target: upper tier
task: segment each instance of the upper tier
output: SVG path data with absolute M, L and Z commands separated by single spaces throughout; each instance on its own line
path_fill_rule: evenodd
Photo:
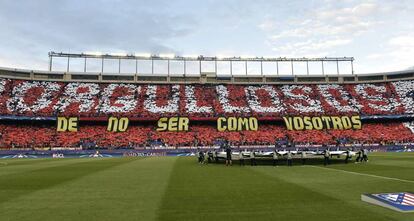
M 253 116 L 261 118 L 278 117 L 289 115 L 380 115 L 413 114 L 414 100 L 414 80 L 374 83 L 338 84 L 291 84 L 277 85 L 263 84 L 259 85 L 215 84 L 164 84 L 96 83 L 21 80 L 0 78 L 0 115 L 43 116 L 55 116 L 59 115 L 89 117 L 94 116 L 106 117 L 110 115 L 115 115 L 133 117 L 140 119 L 156 119 L 162 116 L 185 116 L 211 119 L 221 116 Z

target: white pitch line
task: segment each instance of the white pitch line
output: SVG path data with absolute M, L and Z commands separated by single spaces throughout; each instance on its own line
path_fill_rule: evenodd
M 0 166 L 1 165 L 7 166 L 9 164 L 6 162 L 0 162 Z
M 371 174 L 361 173 L 349 171 L 339 169 L 329 168 L 317 166 L 308 165 L 308 167 L 311 167 L 323 169 L 336 171 L 340 171 L 346 173 L 357 175 L 366 176 L 371 177 L 384 179 L 398 181 L 403 182 L 414 183 L 414 181 L 410 180 L 400 179 L 398 178 L 388 177 L 376 175 Z

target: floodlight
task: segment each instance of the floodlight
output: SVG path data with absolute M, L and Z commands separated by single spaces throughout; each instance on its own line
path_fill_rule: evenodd
M 127 56 L 127 53 L 123 52 L 116 52 L 114 53 L 110 53 L 110 55 L 115 56 Z
M 216 59 L 219 60 L 226 59 L 224 58 L 228 58 L 231 56 L 223 55 L 216 55 Z
M 250 59 L 257 58 L 255 56 L 245 55 L 240 56 L 241 59 Z
M 97 56 L 101 56 L 104 54 L 101 52 L 85 52 L 84 54 L 88 55 Z
M 137 57 L 141 57 L 150 58 L 151 57 L 151 53 L 135 53 L 134 56 Z
M 200 56 L 198 55 L 184 55 L 181 57 L 193 59 L 196 59 Z
M 162 58 L 168 58 L 172 59 L 175 58 L 175 54 L 171 53 L 165 53 L 163 54 L 159 54 L 159 57 Z

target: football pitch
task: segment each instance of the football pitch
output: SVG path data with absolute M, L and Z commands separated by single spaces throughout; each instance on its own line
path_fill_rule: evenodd
M 67 220 L 210 220 L 305 220 L 314 221 L 368 220 L 383 221 L 398 220 L 414 221 L 414 213 L 401 213 L 362 202 L 360 198 L 361 193 L 414 192 L 414 153 L 376 153 L 370 155 L 370 161 L 366 164 L 343 164 L 303 166 L 297 164 L 292 167 L 282 166 L 247 166 L 241 167 L 237 164 L 227 167 L 221 164 L 198 165 L 194 157 L 103 158 L 43 159 L 0 159 L 0 220 L 62 221 Z

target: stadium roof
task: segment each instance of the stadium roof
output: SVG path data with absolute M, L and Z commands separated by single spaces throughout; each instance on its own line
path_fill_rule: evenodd
M 260 65 L 254 68 L 253 73 L 259 75 L 264 75 L 264 71 L 263 62 L 273 65 L 273 73 L 280 76 L 279 64 L 289 64 L 288 70 L 284 70 L 293 76 L 298 74 L 295 67 L 296 63 L 306 63 L 305 72 L 308 76 L 310 73 L 309 63 L 320 63 L 320 68 L 315 74 L 326 75 L 326 68 L 324 64 L 333 62 L 336 67 L 335 74 L 354 74 L 353 64 L 354 58 L 352 57 L 332 57 L 310 58 L 300 57 L 302 58 L 272 57 L 238 56 L 229 57 L 215 56 L 205 56 L 201 55 L 195 56 L 179 56 L 172 54 L 164 54 L 136 53 L 132 54 L 120 53 L 108 53 L 96 52 L 74 53 L 55 52 L 51 51 L 49 54 L 49 71 L 53 71 L 54 67 L 53 63 L 54 59 L 65 58 L 66 64 L 66 72 L 70 72 L 70 61 L 74 59 L 76 60 L 83 59 L 83 71 L 87 73 L 87 59 L 101 60 L 100 69 L 101 74 L 109 72 L 105 68 L 105 60 L 118 60 L 118 73 L 121 73 L 122 60 L 135 60 L 134 69 L 128 73 L 131 74 L 136 74 L 140 73 L 138 69 L 138 61 L 151 61 L 151 69 L 150 74 L 155 74 L 154 70 L 155 66 L 154 61 L 166 61 L 167 69 L 162 74 L 180 74 L 187 75 L 187 62 L 198 62 L 198 74 L 206 72 L 212 72 L 219 76 L 218 62 L 224 63 L 228 72 L 228 75 L 232 76 L 235 75 L 235 69 L 233 65 L 236 62 L 243 63 L 243 70 L 239 73 L 247 75 L 249 74 L 249 64 L 260 63 Z M 171 66 L 170 62 L 179 62 L 180 73 L 171 73 Z M 213 62 L 214 70 L 206 71 L 203 67 L 203 63 L 209 63 Z M 340 63 L 348 66 L 344 73 L 340 71 Z

